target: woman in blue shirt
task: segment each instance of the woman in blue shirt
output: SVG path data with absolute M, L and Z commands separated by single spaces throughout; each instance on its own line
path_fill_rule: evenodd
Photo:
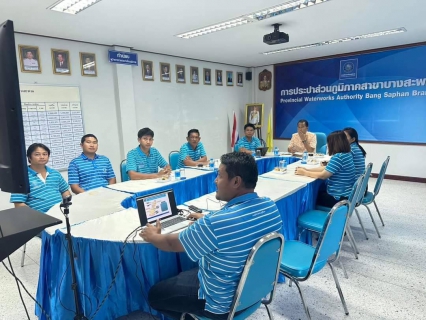
M 350 146 L 345 134 L 343 131 L 334 131 L 327 138 L 328 153 L 332 157 L 326 167 L 322 167 L 309 169 L 298 167 L 296 170 L 296 174 L 327 180 L 327 184 L 325 189 L 319 191 L 316 204 L 322 206 L 331 208 L 338 202 L 341 200 L 348 199 L 355 181 L 355 168 Z
M 365 169 L 365 162 L 366 152 L 359 144 L 358 138 L 358 134 L 356 130 L 350 127 L 348 127 L 344 129 L 343 130 L 350 144 L 352 154 L 355 167 L 356 177 L 357 178 L 364 173 Z

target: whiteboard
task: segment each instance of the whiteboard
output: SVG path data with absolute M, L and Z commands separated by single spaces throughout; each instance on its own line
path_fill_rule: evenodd
M 81 107 L 80 92 L 79 87 L 64 86 L 32 85 L 20 84 L 22 111 L 26 150 L 32 143 L 42 143 L 49 147 L 51 151 L 50 159 L 47 165 L 52 168 L 59 170 L 67 169 L 70 161 L 81 154 L 80 140 L 84 133 L 83 116 Z

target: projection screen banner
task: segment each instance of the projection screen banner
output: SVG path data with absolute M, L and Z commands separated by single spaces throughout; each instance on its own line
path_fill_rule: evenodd
M 426 45 L 384 51 L 304 62 L 275 65 L 274 98 L 275 106 L 274 139 L 289 139 L 296 132 L 298 119 L 308 119 L 310 131 L 328 133 L 348 127 L 353 127 L 359 132 L 359 140 L 381 142 L 412 143 L 421 144 L 426 143 Z

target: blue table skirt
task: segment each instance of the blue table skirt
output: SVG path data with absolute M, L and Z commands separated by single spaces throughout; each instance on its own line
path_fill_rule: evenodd
M 146 191 L 138 192 L 127 198 L 122 201 L 121 205 L 125 208 L 137 208 L 136 202 L 136 198 L 145 195 L 163 191 L 170 189 L 173 189 L 175 196 L 177 206 L 186 202 L 200 197 L 206 194 L 216 191 L 216 186 L 214 182 L 217 176 L 217 172 L 209 172 L 207 174 L 193 178 L 179 181 L 180 182 L 169 185 L 162 185 L 158 188 L 152 189 Z
M 147 302 L 148 291 L 155 283 L 178 274 L 179 272 L 193 268 L 197 265 L 189 259 L 185 253 L 171 253 L 160 251 L 150 244 L 134 244 L 130 241 L 125 247 L 122 265 L 118 271 L 116 281 L 107 300 L 94 319 L 99 320 L 111 320 L 138 310 L 150 312 Z M 120 259 L 120 254 L 123 244 L 121 243 L 82 238 L 73 238 L 75 254 L 76 270 L 80 294 L 80 303 L 85 313 L 86 317 L 91 318 L 98 305 L 103 298 L 108 289 Z M 71 275 L 65 235 L 58 231 L 51 236 L 43 232 L 39 280 L 37 294 L 37 299 L 53 320 L 58 319 L 73 319 L 73 313 L 65 309 L 74 309 L 74 300 L 71 288 Z M 286 240 L 296 239 L 297 235 L 296 225 L 298 216 L 303 212 L 314 207 L 316 195 L 322 181 L 315 181 L 293 194 L 276 202 L 283 221 L 283 234 Z M 37 306 L 36 315 L 41 319 L 46 319 Z M 152 309 L 154 316 L 159 314 Z M 61 280 L 65 272 L 65 278 Z

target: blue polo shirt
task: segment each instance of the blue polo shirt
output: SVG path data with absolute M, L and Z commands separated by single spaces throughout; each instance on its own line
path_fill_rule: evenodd
M 158 167 L 163 168 L 168 165 L 164 158 L 161 155 L 157 149 L 153 147 L 150 148 L 150 152 L 148 156 L 144 153 L 142 151 L 139 146 L 134 149 L 130 150 L 127 155 L 126 171 L 133 171 L 146 174 L 158 173 Z
M 255 151 L 256 148 L 261 147 L 261 143 L 259 139 L 258 138 L 253 136 L 251 142 L 249 142 L 247 138 L 245 136 L 238 140 L 238 141 L 234 147 L 234 150 L 237 151 L 242 147 L 252 151 Z
M 357 143 L 353 142 L 350 146 L 351 146 L 351 151 L 355 168 L 356 178 L 357 178 L 364 173 L 365 169 L 365 159 L 363 154 Z
M 28 168 L 28 172 L 30 188 L 30 194 L 11 194 L 10 203 L 24 203 L 32 209 L 45 213 L 56 204 L 62 202 L 62 194 L 70 189 L 68 184 L 59 172 L 46 166 L 47 175 L 45 181 L 45 182 L 38 177 L 38 173 L 29 167 Z
M 179 234 L 179 239 L 190 259 L 199 263 L 199 269 L 198 276 L 200 284 L 198 299 L 206 299 L 205 310 L 217 314 L 229 312 L 242 272 L 250 251 L 255 243 L 262 237 L 271 232 L 281 232 L 282 226 L 282 219 L 274 202 L 268 198 L 260 197 L 255 193 L 249 193 L 230 200 L 221 210 L 204 216 Z
M 189 143 L 184 143 L 180 149 L 179 161 L 177 167 L 177 169 L 181 168 L 185 166 L 184 161 L 188 155 L 193 161 L 196 161 L 205 156 L 206 156 L 206 153 L 203 145 L 200 141 L 194 150 L 192 147 Z
M 356 179 L 355 176 L 355 168 L 353 160 L 352 153 L 348 152 L 349 153 L 337 153 L 333 155 L 325 169 L 333 175 L 328 179 L 327 184 L 327 193 L 334 197 L 338 201 L 342 196 L 347 198 L 350 194 L 354 183 Z
M 83 152 L 80 156 L 72 160 L 69 165 L 68 170 L 68 181 L 70 185 L 74 184 L 78 184 L 85 191 L 100 187 L 108 186 L 110 179 L 115 178 L 115 175 L 110 161 L 107 157 L 100 155 L 95 155 L 94 159 L 89 159 Z

